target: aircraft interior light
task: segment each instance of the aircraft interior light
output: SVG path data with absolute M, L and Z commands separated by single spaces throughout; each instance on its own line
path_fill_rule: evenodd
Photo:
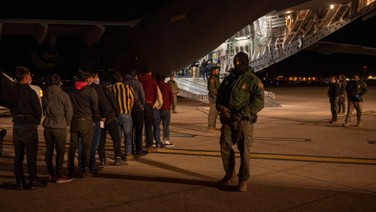
M 245 40 L 249 38 L 248 36 L 243 36 L 239 37 L 236 37 L 235 40 L 240 41 L 241 40 Z

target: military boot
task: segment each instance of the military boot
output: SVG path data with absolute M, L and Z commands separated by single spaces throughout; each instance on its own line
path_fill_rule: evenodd
M 218 183 L 220 187 L 227 186 L 231 183 L 234 183 L 235 182 L 237 177 L 235 171 L 229 171 L 231 172 L 226 172 L 226 175 L 219 181 L 218 182 Z
M 350 123 L 348 122 L 346 122 L 341 125 L 344 127 L 349 127 L 350 125 Z
M 247 191 L 247 181 L 243 180 L 239 180 L 238 189 L 238 191 L 244 192 Z

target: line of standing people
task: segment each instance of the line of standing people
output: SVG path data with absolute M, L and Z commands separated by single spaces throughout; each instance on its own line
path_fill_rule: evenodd
M 149 120 L 153 121 L 153 116 L 151 104 L 155 99 L 154 89 L 158 82 L 151 78 L 151 69 L 145 69 L 138 81 L 136 69 L 127 72 L 124 79 L 119 72 L 114 72 L 106 78 L 112 80 L 100 82 L 98 73 L 80 70 L 77 74 L 77 79 L 73 86 L 66 93 L 61 87 L 62 83 L 59 75 L 53 74 L 47 78 L 47 86 L 41 101 L 30 85 L 32 78 L 30 70 L 25 67 L 17 67 L 15 72 L 17 83 L 14 88 L 17 94 L 16 103 L 11 109 L 14 124 L 13 139 L 15 149 L 14 170 L 17 189 L 35 189 L 45 187 L 48 182 L 42 182 L 37 176 L 38 133 L 37 129 L 42 119 L 42 110 L 45 117 L 43 120 L 44 134 L 46 145 L 46 151 L 45 160 L 50 182 L 63 183 L 72 181 L 73 177 L 84 177 L 95 173 L 106 165 L 106 153 L 105 149 L 106 133 L 109 132 L 113 142 L 114 156 L 114 165 L 127 165 L 126 161 L 132 160 L 134 156 L 138 157 L 155 151 L 150 149 L 152 142 L 146 141 L 147 152 L 142 150 L 142 140 L 143 122 L 147 125 L 145 132 L 149 135 L 151 129 Z M 172 89 L 164 80 L 164 76 L 159 77 L 158 83 L 164 96 L 164 104 L 159 112 L 163 125 L 163 137 L 165 144 L 169 145 L 169 127 L 171 106 L 174 101 Z M 68 152 L 68 175 L 64 173 L 63 167 L 68 129 L 70 133 L 70 140 Z M 23 165 L 25 151 L 26 151 L 29 179 L 27 184 L 24 174 Z M 125 136 L 124 141 L 125 150 L 123 155 L 121 148 L 121 139 L 123 132 Z M 78 169 L 76 169 L 75 161 L 78 150 Z M 100 162 L 96 163 L 96 152 L 97 150 Z M 52 161 L 56 150 L 56 162 Z

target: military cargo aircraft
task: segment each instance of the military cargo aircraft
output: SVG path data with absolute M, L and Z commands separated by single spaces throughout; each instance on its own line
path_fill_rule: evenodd
M 194 60 L 201 58 L 249 23 L 272 11 L 299 10 L 328 2 L 324 0 L 265 0 L 261 1 L 239 0 L 228 1 L 176 0 L 166 0 L 84 1 L 55 1 L 8 1 L 0 3 L 0 70 L 9 73 L 16 65 L 26 65 L 44 75 L 54 72 L 60 73 L 65 77 L 79 68 L 109 69 L 114 68 L 125 70 L 129 68 L 141 69 L 145 66 L 149 66 L 156 72 L 169 74 L 173 70 L 181 69 Z M 332 3 L 344 3 L 350 0 L 333 0 Z

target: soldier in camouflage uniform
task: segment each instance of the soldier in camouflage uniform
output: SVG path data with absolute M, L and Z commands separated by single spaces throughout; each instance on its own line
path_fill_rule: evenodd
M 170 80 L 166 83 L 171 87 L 174 99 L 173 104 L 172 102 L 171 108 L 173 113 L 177 113 L 176 109 L 177 103 L 177 96 L 179 92 L 179 88 L 176 81 L 174 79 L 174 75 L 170 75 Z
M 217 91 L 220 84 L 219 77 L 219 67 L 216 66 L 211 68 L 211 74 L 208 80 L 207 86 L 209 93 L 208 91 L 209 105 L 208 124 L 208 132 L 216 132 L 217 128 L 216 127 L 216 123 L 218 116 L 218 112 L 216 108 L 216 103 Z
M 361 80 L 360 81 L 359 74 L 355 73 L 353 77 L 353 80 L 348 83 L 346 87 L 346 89 L 348 100 L 348 108 L 346 117 L 345 122 L 342 126 L 347 127 L 349 127 L 351 122 L 351 117 L 354 110 L 355 109 L 357 113 L 357 123 L 356 127 L 361 127 L 363 122 L 362 121 L 363 100 L 363 96 L 368 92 L 368 88 L 365 82 Z
M 253 139 L 253 132 L 254 124 L 257 119 L 257 114 L 264 106 L 264 88 L 262 83 L 258 77 L 250 70 L 248 56 L 246 53 L 240 52 L 234 57 L 234 62 L 235 68 L 230 75 L 227 76 L 220 85 L 218 89 L 216 104 L 216 108 L 220 113 L 220 119 L 222 124 L 220 142 L 220 147 L 222 160 L 226 174 L 223 179 L 219 181 L 220 189 L 236 179 L 235 166 L 235 153 L 232 146 L 236 144 L 241 156 L 241 162 L 238 175 L 239 180 L 238 187 L 239 191 L 247 191 L 247 181 L 250 176 L 250 149 Z
M 342 73 L 339 77 L 340 92 L 339 101 L 338 105 L 339 103 L 338 115 L 344 115 L 346 111 L 346 104 L 347 100 L 346 87 L 347 84 L 345 75 L 343 74 Z

